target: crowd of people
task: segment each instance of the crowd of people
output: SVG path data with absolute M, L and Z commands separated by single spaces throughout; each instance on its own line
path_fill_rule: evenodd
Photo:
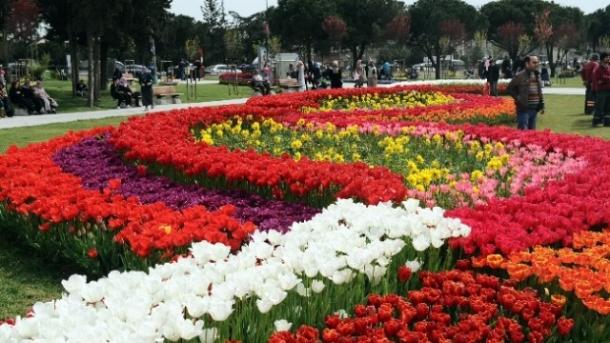
M 7 93 L 4 83 L 0 83 L 0 100 L 2 103 L 2 108 L 5 116 L 12 117 L 15 113 L 15 109 L 18 108 L 25 110 L 29 114 L 42 114 L 55 113 L 58 106 L 57 101 L 48 94 L 43 85 L 42 81 L 31 82 L 26 79 L 22 80 L 15 80 L 11 82 L 10 88 Z

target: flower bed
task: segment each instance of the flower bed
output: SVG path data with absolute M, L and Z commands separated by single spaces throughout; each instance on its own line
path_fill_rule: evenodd
M 291 110 L 297 117 L 312 121 L 319 117 L 328 118 L 348 116 L 356 118 L 361 117 L 366 117 L 363 122 L 382 119 L 387 120 L 407 120 L 438 121 L 454 123 L 475 122 L 481 122 L 489 124 L 507 124 L 515 122 L 515 109 L 513 101 L 505 98 L 481 96 L 477 86 L 399 86 L 390 88 L 382 88 L 334 89 L 312 92 L 284 94 L 275 96 L 261 97 L 255 97 L 248 100 L 247 104 L 251 106 L 258 106 L 266 108 L 280 108 Z M 303 112 L 309 115 L 303 117 Z
M 305 93 L 303 102 L 266 107 L 242 106 L 184 110 L 133 118 L 120 126 L 72 134 L 0 156 L 0 214 L 16 236 L 40 248 L 80 263 L 87 274 L 99 275 L 117 267 L 136 271 L 114 271 L 93 282 L 78 274 L 63 282 L 66 294 L 56 301 L 36 304 L 30 316 L 0 322 L 0 341 L 157 341 L 330 342 L 427 341 L 600 342 L 609 341 L 607 268 L 610 189 L 602 186 L 610 175 L 610 143 L 595 138 L 520 131 L 505 127 L 416 121 L 412 118 L 449 121 L 447 115 L 461 116 L 458 121 L 477 121 L 485 106 L 504 106 L 500 100 L 466 94 L 464 89 L 436 94 L 438 87 L 387 91 L 399 100 L 372 100 L 364 93 L 350 93 L 347 102 L 308 102 L 324 92 Z M 434 112 L 438 106 L 455 106 L 445 111 L 463 111 L 457 105 L 472 106 L 473 115 L 450 114 L 434 117 L 404 115 L 404 111 Z

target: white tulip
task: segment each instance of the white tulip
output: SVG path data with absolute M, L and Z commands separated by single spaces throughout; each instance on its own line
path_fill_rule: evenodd
M 291 323 L 286 320 L 282 319 L 283 320 L 278 320 L 274 322 L 275 330 L 278 331 L 290 331 L 291 327 L 292 327 L 292 323 Z

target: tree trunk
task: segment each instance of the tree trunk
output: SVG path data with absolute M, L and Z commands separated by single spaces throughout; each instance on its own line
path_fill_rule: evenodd
M 547 57 L 548 59 L 550 71 L 550 77 L 555 77 L 556 71 L 555 72 L 556 64 L 556 63 L 554 59 L 554 46 L 551 44 L 547 43 L 546 46 Z
M 3 36 L 2 43 L 3 41 L 3 50 L 4 62 L 8 67 L 9 59 L 10 59 L 9 56 L 8 41 L 7 36 L 8 33 L 5 27 L 2 32 Z M 6 74 L 9 75 L 10 75 L 10 73 Z
M 100 98 L 100 93 L 101 81 L 100 83 L 101 75 L 100 50 L 100 42 L 101 40 L 99 36 L 94 39 L 94 99 L 97 103 Z
M 158 74 L 157 64 L 156 43 L 154 37 L 150 34 L 149 39 L 151 56 L 152 58 L 151 63 L 154 70 L 151 70 L 153 78 L 153 82 L 155 83 L 157 82 Z M 199 77 L 199 75 L 196 76 Z
M 102 38 L 100 50 L 101 60 L 100 84 L 100 91 L 102 90 L 106 90 L 108 86 L 108 70 L 107 66 L 108 62 L 108 44 L 105 39 Z
M 352 73 L 354 69 L 355 70 L 357 59 L 358 61 L 357 53 L 358 55 L 358 51 L 357 46 L 352 46 L 350 49 L 350 50 L 352 54 Z
M 72 92 L 73 96 L 76 96 L 76 88 L 79 81 L 79 68 L 80 60 L 78 44 L 77 40 L 74 33 L 70 33 L 69 41 L 71 57 L 71 70 Z
M 435 52 L 436 58 L 436 62 L 433 62 L 433 66 L 435 67 L 435 79 L 437 80 L 441 79 L 441 58 L 442 52 L 439 50 L 441 49 L 437 47 Z
M 367 45 L 363 43 L 360 47 L 360 49 L 358 53 L 358 58 L 356 59 L 361 60 L 364 54 L 364 53 L 366 50 Z
M 87 34 L 87 40 L 88 62 L 88 98 L 87 105 L 90 107 L 94 107 L 94 99 L 95 101 L 94 91 L 94 39 L 93 34 L 89 31 Z

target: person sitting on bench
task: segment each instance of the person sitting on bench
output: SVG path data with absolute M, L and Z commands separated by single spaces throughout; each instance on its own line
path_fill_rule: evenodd
M 12 106 L 10 101 L 4 85 L 0 81 L 0 100 L 1 104 L 0 105 L 4 110 L 4 112 L 5 116 L 9 117 L 13 117 L 14 115 L 14 110 Z
M 131 96 L 130 92 L 127 92 L 124 87 L 119 84 L 119 80 L 114 80 L 110 88 L 110 92 L 112 97 L 117 100 L 117 108 L 124 108 L 129 106 L 131 102 Z
M 58 102 L 54 99 L 47 93 L 42 84 L 42 81 L 37 81 L 33 89 L 34 94 L 36 98 L 42 100 L 43 104 L 43 111 L 47 113 L 56 113 L 56 109 L 58 106 Z
M 40 98 L 35 95 L 33 87 L 31 85 L 29 80 L 25 80 L 21 88 L 21 91 L 24 96 L 32 102 L 34 106 L 34 110 L 39 114 L 43 114 L 44 112 L 44 101 Z
M 11 87 L 9 91 L 9 98 L 10 102 L 14 104 L 17 107 L 27 110 L 28 114 L 33 114 L 36 108 L 32 100 L 25 96 L 23 92 L 22 88 L 16 80 L 11 83 Z
M 128 106 L 132 106 L 139 107 L 140 105 L 141 92 L 133 92 L 131 88 L 130 87 L 129 83 L 125 78 L 121 78 L 118 82 L 118 91 L 123 93 L 126 94 L 129 101 L 127 103 Z
M 81 79 L 77 85 L 76 88 L 76 95 L 82 97 L 87 97 L 88 87 L 85 83 L 84 80 Z

